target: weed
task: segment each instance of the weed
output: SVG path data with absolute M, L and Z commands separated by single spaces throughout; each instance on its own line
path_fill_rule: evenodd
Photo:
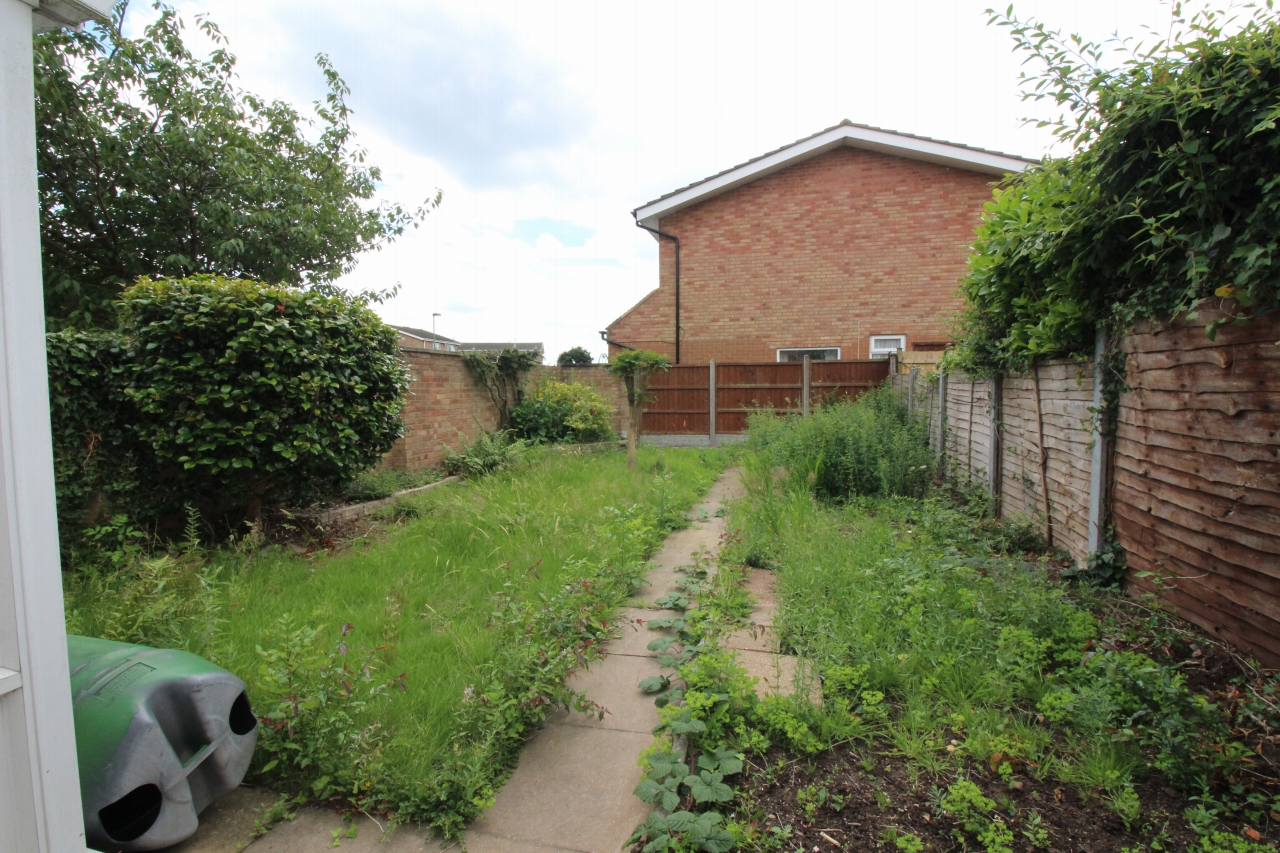
M 1026 839 L 1032 849 L 1049 849 L 1051 842 L 1049 833 L 1042 823 L 1042 818 L 1038 811 L 1031 810 L 1023 820 L 1024 825 L 1021 833 Z
M 921 853 L 925 849 L 924 842 L 915 834 L 906 832 L 895 826 L 891 826 L 883 829 L 879 836 L 880 844 L 887 847 L 891 846 L 901 853 Z
M 803 810 L 807 820 L 811 822 L 815 819 L 819 808 L 827 804 L 830 796 L 827 788 L 812 784 L 799 789 L 796 794 L 797 803 Z

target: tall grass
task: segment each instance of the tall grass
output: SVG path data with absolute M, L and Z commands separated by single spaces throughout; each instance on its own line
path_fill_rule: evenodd
M 595 621 L 598 608 L 620 602 L 632 590 L 625 583 L 668 530 L 683 523 L 683 512 L 711 485 L 725 461 L 719 451 L 642 450 L 638 469 L 628 470 L 621 452 L 583 456 L 531 454 L 527 465 L 408 499 L 394 516 L 402 520 L 386 536 L 332 556 L 298 556 L 277 548 L 252 558 L 223 554 L 190 582 L 215 596 L 220 623 L 215 636 L 154 634 L 210 658 L 246 679 L 255 708 L 263 713 L 281 699 L 265 684 L 264 650 L 298 648 L 295 659 L 320 659 L 324 648 L 378 648 L 379 679 L 403 677 L 404 691 L 395 690 L 353 710 L 352 732 L 378 725 L 377 756 L 357 756 L 370 767 L 359 778 L 386 789 L 355 792 L 369 805 L 429 821 L 441 818 L 451 830 L 481 807 L 504 770 L 513 735 L 517 742 L 529 715 L 521 684 L 513 684 L 513 706 L 499 719 L 463 707 L 467 700 L 511 674 L 496 671 L 505 666 L 543 666 L 558 653 L 555 627 L 538 624 L 538 612 L 575 607 Z M 113 631 L 120 639 L 145 640 L 153 635 L 113 629 L 116 606 L 107 614 L 94 599 L 103 584 L 68 582 L 68 608 L 89 632 Z M 133 585 L 118 577 L 110 588 L 132 587 L 128 602 L 157 592 L 149 578 Z M 456 738 L 466 726 L 476 745 L 493 748 L 462 750 Z M 528 650 L 506 648 L 522 644 L 524 630 L 547 645 Z M 299 626 L 317 629 L 318 637 L 299 646 Z M 573 598 L 584 582 L 593 591 L 590 601 Z M 287 666 L 288 654 L 275 654 L 273 667 Z M 617 562 L 636 567 L 619 573 L 606 569 Z M 475 766 L 456 768 L 462 751 Z M 579 627 L 565 623 L 566 637 Z M 482 731 L 496 725 L 510 730 Z
M 888 711 L 874 736 L 918 771 L 940 776 L 966 771 L 966 762 L 1010 765 L 1000 772 L 1024 772 L 1076 785 L 1085 796 L 1103 795 L 1121 812 L 1135 801 L 1130 786 L 1150 767 L 1200 802 L 1202 809 L 1242 809 L 1254 820 L 1270 796 L 1236 784 L 1248 753 L 1216 706 L 1191 692 L 1179 668 L 1116 646 L 1086 604 L 1098 591 L 1071 591 L 1050 573 L 1047 560 L 1024 551 L 1033 540 L 1024 526 L 989 519 L 945 494 L 919 496 L 924 484 L 899 487 L 890 472 L 914 465 L 922 443 L 891 399 L 870 396 L 819 412 L 811 421 L 756 418 L 751 424 L 757 457 L 745 460 L 748 495 L 730 508 L 730 527 L 741 532 L 724 558 L 773 568 L 779 604 L 775 625 L 783 650 L 814 661 L 837 710 L 870 695 Z M 790 477 L 776 477 L 776 464 L 789 465 Z M 899 438 L 885 433 L 896 424 Z
M 922 419 L 908 417 L 907 408 L 900 396 L 887 387 L 862 394 L 856 401 L 845 400 L 820 407 L 806 418 L 796 415 L 779 417 L 767 412 L 753 413 L 748 420 L 752 446 L 774 465 L 785 467 L 792 475 L 806 478 L 817 495 L 830 499 L 846 499 L 852 496 L 923 496 L 928 485 L 933 460 L 927 441 L 927 426 Z

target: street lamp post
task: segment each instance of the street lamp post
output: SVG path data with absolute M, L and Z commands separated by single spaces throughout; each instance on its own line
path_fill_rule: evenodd
M 436 349 L 441 349 L 436 333 L 436 318 L 443 316 L 439 313 L 432 313 L 432 326 L 433 348 Z

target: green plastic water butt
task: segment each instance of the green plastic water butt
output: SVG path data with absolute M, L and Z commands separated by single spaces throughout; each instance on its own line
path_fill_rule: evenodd
M 139 851 L 163 848 L 189 837 L 198 827 L 198 814 L 210 803 L 236 788 L 247 771 L 259 732 L 240 678 L 191 653 L 68 635 L 76 739 L 87 840 L 90 846 L 101 851 Z

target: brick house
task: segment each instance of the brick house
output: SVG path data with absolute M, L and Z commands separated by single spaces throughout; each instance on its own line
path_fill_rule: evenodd
M 948 318 L 963 306 L 957 291 L 971 239 L 994 181 L 1033 165 L 1033 160 L 846 122 L 652 201 L 632 211 L 638 225 L 653 232 L 659 244 L 659 286 L 602 332 L 614 354 L 620 345 L 662 351 L 677 362 L 801 360 L 806 353 L 813 359 L 863 359 L 902 349 L 904 362 L 934 362 L 948 340 Z

